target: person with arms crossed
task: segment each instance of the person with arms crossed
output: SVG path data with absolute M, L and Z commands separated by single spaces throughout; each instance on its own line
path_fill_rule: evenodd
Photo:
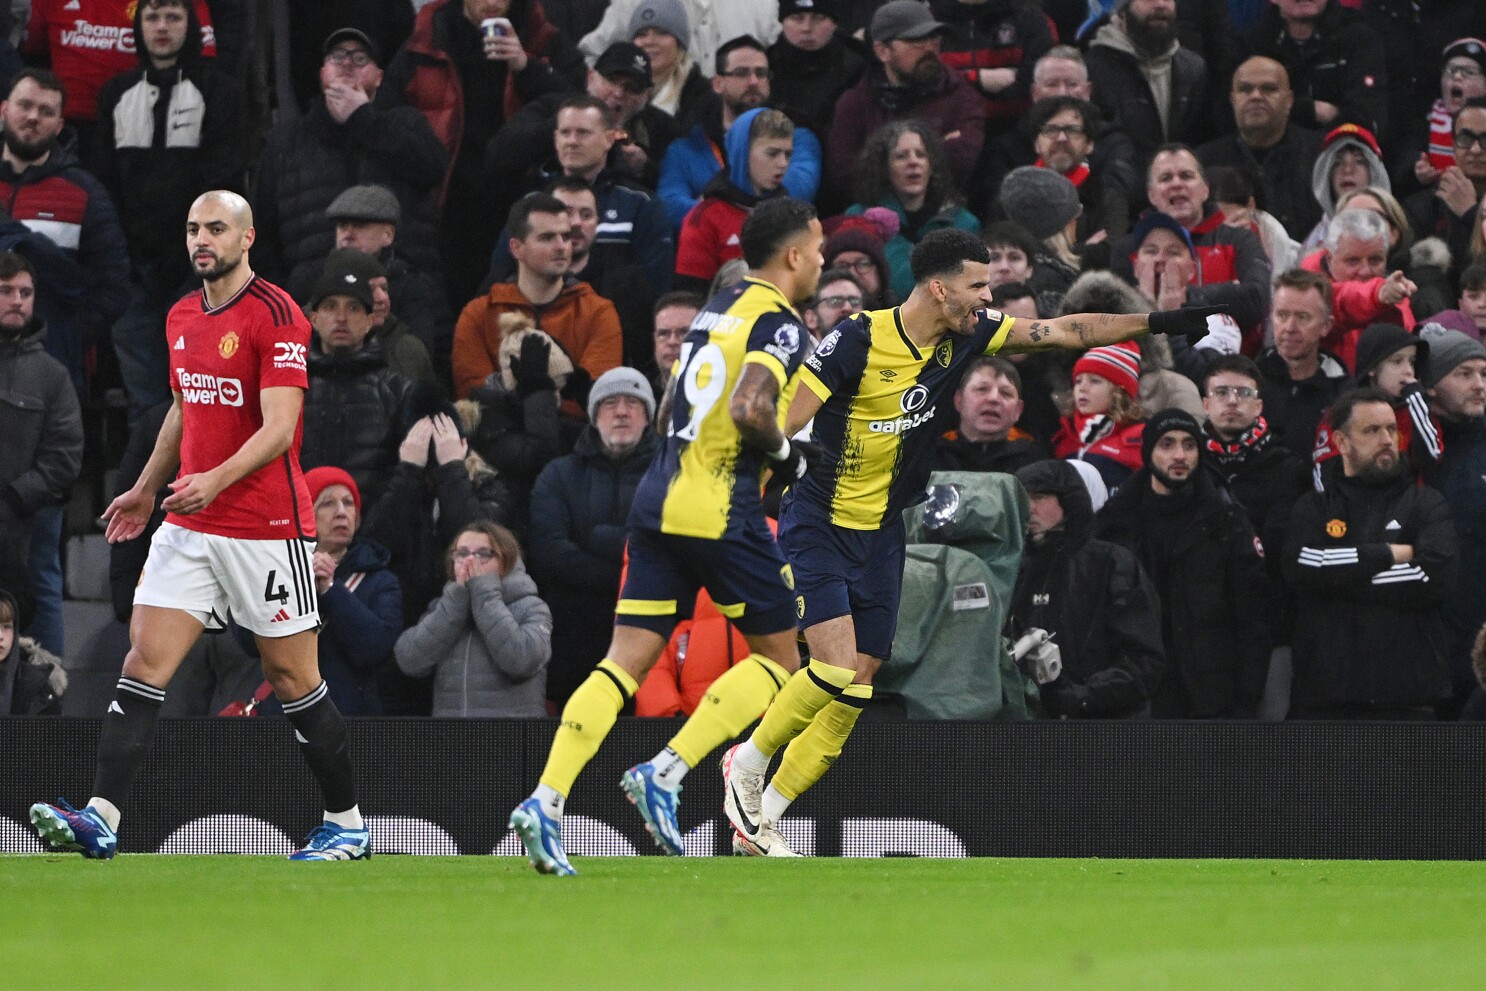
M 311 563 L 316 515 L 298 462 L 310 329 L 301 309 L 284 291 L 254 275 L 247 257 L 255 239 L 251 208 L 240 195 L 216 189 L 193 202 L 186 225 L 187 247 L 203 291 L 180 299 L 166 319 L 174 400 L 146 466 L 132 488 L 115 498 L 104 513 L 110 543 L 134 539 L 142 533 L 153 509 L 155 493 L 180 466 L 163 506 L 169 515 L 156 533 L 134 598 L 129 649 L 115 695 L 103 719 L 92 798 L 80 811 L 63 802 L 33 804 L 29 819 L 47 845 L 102 860 L 115 856 L 120 815 L 155 729 L 167 684 L 206 626 L 224 627 L 228 615 L 255 635 L 266 677 L 280 701 L 325 799 L 325 818 L 290 860 L 358 860 L 371 856 L 368 832 L 358 809 L 345 724 L 318 670 L 318 611 Z
M 660 412 L 664 443 L 637 488 L 629 518 L 629 565 L 616 609 L 614 633 L 606 655 L 568 700 L 538 788 L 510 814 L 510 822 L 539 873 L 575 874 L 561 844 L 562 809 L 578 773 L 592 759 L 623 707 L 662 653 L 677 622 L 689 618 L 701 587 L 747 639 L 751 653 L 712 684 L 702 704 L 659 755 L 626 771 L 620 784 L 663 853 L 684 854 L 676 810 L 682 777 L 716 747 L 740 733 L 771 703 L 801 727 L 851 681 L 854 671 L 844 665 L 808 681 L 789 677 L 800 664 L 796 638 L 796 597 L 792 572 L 767 526 L 761 504 L 762 475 L 766 466 L 787 482 L 804 474 L 811 452 L 780 429 L 797 384 L 805 334 L 797 307 L 814 295 L 823 266 L 821 226 L 811 204 L 783 196 L 760 203 L 744 222 L 740 237 L 750 276 L 716 295 L 693 320 Z
M 967 365 L 980 355 L 1112 345 L 1150 332 L 1180 334 L 1196 341 L 1206 334 L 1206 317 L 1222 308 L 1189 308 L 1149 314 L 1070 314 L 1055 319 L 1022 321 L 990 309 L 989 250 L 975 233 L 950 228 L 926 235 L 910 255 L 915 288 L 901 307 L 860 313 L 840 323 L 806 360 L 784 427 L 790 437 L 814 417 L 813 437 L 822 447 L 820 463 L 787 492 L 780 511 L 779 542 L 792 566 L 803 607 L 799 617 L 812 660 L 791 682 L 836 680 L 846 671 L 850 683 L 809 722 L 775 704 L 749 739 L 724 755 L 725 809 L 744 851 L 757 855 L 793 856 L 776 827 L 785 809 L 834 762 L 871 692 L 872 677 L 889 654 L 896 628 L 905 546 L 902 510 L 924 498 L 936 437 L 932 424 L 940 403 L 953 393 Z M 766 793 L 763 777 L 774 752 L 797 737 Z

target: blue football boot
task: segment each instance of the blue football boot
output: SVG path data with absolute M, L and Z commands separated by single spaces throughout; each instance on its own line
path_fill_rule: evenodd
M 78 811 L 61 798 L 56 804 L 38 803 L 31 806 L 29 814 L 30 821 L 41 839 L 52 850 L 78 852 L 90 859 L 112 859 L 119 848 L 116 834 L 99 813 L 90 806 Z
M 368 860 L 372 854 L 369 839 L 369 831 L 365 828 L 348 828 L 326 821 L 309 834 L 303 846 L 289 855 L 288 859 L 295 861 Z
M 647 830 L 662 852 L 669 855 L 680 856 L 685 855 L 676 811 L 679 801 L 679 786 L 674 792 L 663 788 L 655 782 L 656 768 L 652 762 L 645 762 L 629 769 L 621 779 L 621 787 L 629 801 L 637 807 L 645 821 Z
M 568 860 L 562 845 L 559 820 L 547 815 L 537 797 L 530 797 L 518 805 L 511 813 L 508 824 L 521 840 L 532 866 L 540 873 L 561 876 L 572 876 L 577 873 Z

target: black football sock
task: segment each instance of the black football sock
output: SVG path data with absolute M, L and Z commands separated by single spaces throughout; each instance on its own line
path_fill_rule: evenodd
M 147 751 L 154 732 L 165 695 L 165 690 L 128 677 L 121 677 L 117 684 L 115 696 L 104 715 L 98 749 L 93 796 L 104 799 L 120 810 L 124 808 L 137 770 Z
M 354 775 L 349 756 L 347 728 L 343 718 L 328 694 L 328 686 L 323 680 L 318 687 L 300 699 L 283 703 L 284 712 L 293 725 L 302 752 L 322 791 L 326 812 L 339 813 L 353 808 L 357 805 Z

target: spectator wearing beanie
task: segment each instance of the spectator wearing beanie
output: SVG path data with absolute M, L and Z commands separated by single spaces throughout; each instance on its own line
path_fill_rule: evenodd
M 680 32 L 679 22 L 686 23 L 684 33 L 674 34 L 702 75 L 709 77 L 714 74 L 716 50 L 726 41 L 748 35 L 769 46 L 780 34 L 775 3 L 741 3 L 721 0 L 615 0 L 609 3 L 599 26 L 581 39 L 579 46 L 589 63 L 593 64 L 608 46 L 617 41 L 637 40 L 638 26 L 659 22 L 677 25 L 669 30 Z M 656 64 L 654 76 L 658 94 L 662 86 L 665 66 Z M 647 49 L 653 63 L 656 56 Z
M 306 469 L 323 465 L 339 465 L 355 477 L 367 505 L 376 505 L 396 465 L 398 448 L 413 420 L 420 400 L 408 379 L 390 369 L 380 341 L 371 332 L 375 299 L 366 270 L 364 253 L 341 249 L 330 254 L 307 307 L 314 332 L 308 362 L 309 388 L 305 398 L 301 462 Z
M 1426 482 L 1441 493 L 1451 510 L 1459 541 L 1461 561 L 1486 561 L 1486 348 L 1478 340 L 1457 331 L 1444 329 L 1431 321 L 1421 329 L 1421 337 L 1431 346 L 1424 382 L 1432 410 L 1442 423 L 1445 448 L 1443 457 L 1427 473 Z M 1456 703 L 1471 697 L 1461 718 L 1486 719 L 1486 701 L 1471 671 L 1470 650 L 1478 632 L 1486 622 L 1486 568 L 1462 568 L 1458 581 L 1450 586 L 1443 608 L 1450 640 L 1448 650 Z
M 1174 218 L 1160 211 L 1147 211 L 1135 225 L 1131 238 L 1134 285 L 1154 303 L 1153 310 L 1164 311 L 1179 309 L 1187 304 L 1189 289 L 1198 281 L 1201 264 L 1190 232 Z M 1218 315 L 1209 320 L 1210 334 L 1195 344 L 1182 341 L 1173 346 L 1173 360 L 1177 368 L 1187 374 L 1200 377 L 1216 355 L 1238 353 L 1244 337 L 1238 325 L 1229 315 Z
M 767 57 L 774 76 L 772 90 L 778 106 L 798 115 L 802 124 L 818 135 L 828 133 L 837 100 L 844 91 L 857 83 L 867 71 L 866 47 L 837 28 L 844 4 L 838 0 L 779 0 L 780 37 L 768 48 Z
M 346 716 L 378 716 L 384 713 L 379 684 L 380 676 L 390 667 L 395 643 L 403 628 L 401 587 L 390 567 L 390 552 L 379 543 L 359 534 L 363 510 L 360 490 L 352 476 L 340 467 L 322 466 L 306 471 L 304 476 L 316 517 L 316 545 L 311 564 L 322 625 L 318 640 L 318 664 L 332 699 Z M 234 626 L 234 634 L 247 653 L 257 657 L 256 643 L 246 631 Z M 265 715 L 282 715 L 280 703 L 272 694 L 262 701 L 259 711 Z
M 1397 416 L 1399 453 L 1411 466 L 1414 477 L 1422 480 L 1430 467 L 1440 460 L 1444 448 L 1443 435 L 1439 420 L 1431 412 L 1423 380 L 1428 376 L 1431 348 L 1428 342 L 1399 326 L 1385 323 L 1375 323 L 1364 330 L 1358 340 L 1356 386 L 1375 388 L 1389 399 Z M 1340 453 L 1332 434 L 1329 419 L 1324 415 L 1318 427 L 1313 455 L 1315 485 L 1319 490 L 1327 484 L 1330 472 L 1322 466 Z
M 1041 245 L 1033 260 L 1033 273 L 1029 283 L 1036 292 L 1064 293 L 1077 277 L 1082 263 L 1074 248 L 1077 224 L 1083 208 L 1076 187 L 1065 176 L 1052 170 L 1035 166 L 1023 166 L 1013 170 L 1003 180 L 998 197 L 1000 208 L 1005 217 L 1027 230 Z
M 1142 439 L 1142 468 L 1113 494 L 1096 518 L 1094 536 L 1132 550 L 1161 597 L 1163 643 L 1167 664 L 1151 702 L 1154 718 L 1254 718 L 1267 680 L 1276 606 L 1263 562 L 1263 548 L 1245 513 L 1201 464 L 1202 427 L 1189 412 L 1168 408 L 1150 417 Z
M 829 231 L 822 248 L 825 269 L 840 268 L 850 271 L 862 286 L 864 298 L 863 309 L 882 309 L 894 305 L 899 298 L 892 293 L 890 271 L 885 252 L 886 242 L 896 237 L 898 232 L 898 219 L 895 212 L 881 208 L 869 207 L 860 214 L 846 219 Z
M 580 436 L 573 452 L 546 465 L 533 487 L 529 548 L 532 571 L 552 612 L 554 624 L 552 636 L 553 656 L 547 679 L 547 699 L 559 708 L 592 670 L 608 648 L 619 591 L 628 516 L 638 486 L 659 444 L 651 424 L 655 411 L 654 393 L 647 379 L 635 369 L 622 367 L 603 373 L 594 384 L 588 398 L 589 423 Z
M 1142 466 L 1140 454 L 1144 415 L 1138 401 L 1140 366 L 1140 350 L 1133 341 L 1091 349 L 1079 358 L 1073 368 L 1072 409 L 1051 441 L 1055 457 L 1087 461 L 1097 469 L 1112 491 Z
M 393 647 L 402 629 L 401 587 L 390 567 L 390 553 L 374 540 L 358 535 L 362 516 L 361 496 L 353 477 L 339 467 L 321 466 L 304 474 L 316 514 L 317 544 L 312 563 L 322 623 L 319 645 L 320 670 L 338 707 L 348 716 L 383 714 L 378 687 L 378 674 L 391 663 Z

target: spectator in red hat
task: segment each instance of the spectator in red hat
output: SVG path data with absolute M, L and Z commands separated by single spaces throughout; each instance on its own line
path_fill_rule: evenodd
M 1391 181 L 1382 160 L 1380 147 L 1371 131 L 1354 124 L 1346 124 L 1332 130 L 1325 136 L 1311 172 L 1310 180 L 1313 193 L 1323 215 L 1303 241 L 1303 250 L 1307 252 L 1319 247 L 1325 235 L 1326 225 L 1339 209 L 1338 201 L 1347 194 L 1369 187 L 1376 187 L 1388 192 L 1392 190 Z
M 897 215 L 891 211 L 876 207 L 869 207 L 860 215 L 840 221 L 828 234 L 822 249 L 826 269 L 843 268 L 851 272 L 862 286 L 865 310 L 891 307 L 897 300 L 890 287 L 890 271 L 885 252 L 886 242 L 897 235 Z
M 1141 467 L 1141 441 L 1145 416 L 1139 404 L 1140 349 L 1133 341 L 1091 349 L 1079 358 L 1073 369 L 1072 410 L 1051 442 L 1055 457 L 1088 461 L 1096 467 L 1111 490 Z
M 318 542 L 311 562 L 322 621 L 319 649 L 320 670 L 329 686 L 330 694 L 344 715 L 381 715 L 383 711 L 377 675 L 392 659 L 393 648 L 402 628 L 402 601 L 399 580 L 389 568 L 391 556 L 385 547 L 370 539 L 357 536 L 363 514 L 359 489 L 350 474 L 337 466 L 323 466 L 304 473 L 315 511 Z

